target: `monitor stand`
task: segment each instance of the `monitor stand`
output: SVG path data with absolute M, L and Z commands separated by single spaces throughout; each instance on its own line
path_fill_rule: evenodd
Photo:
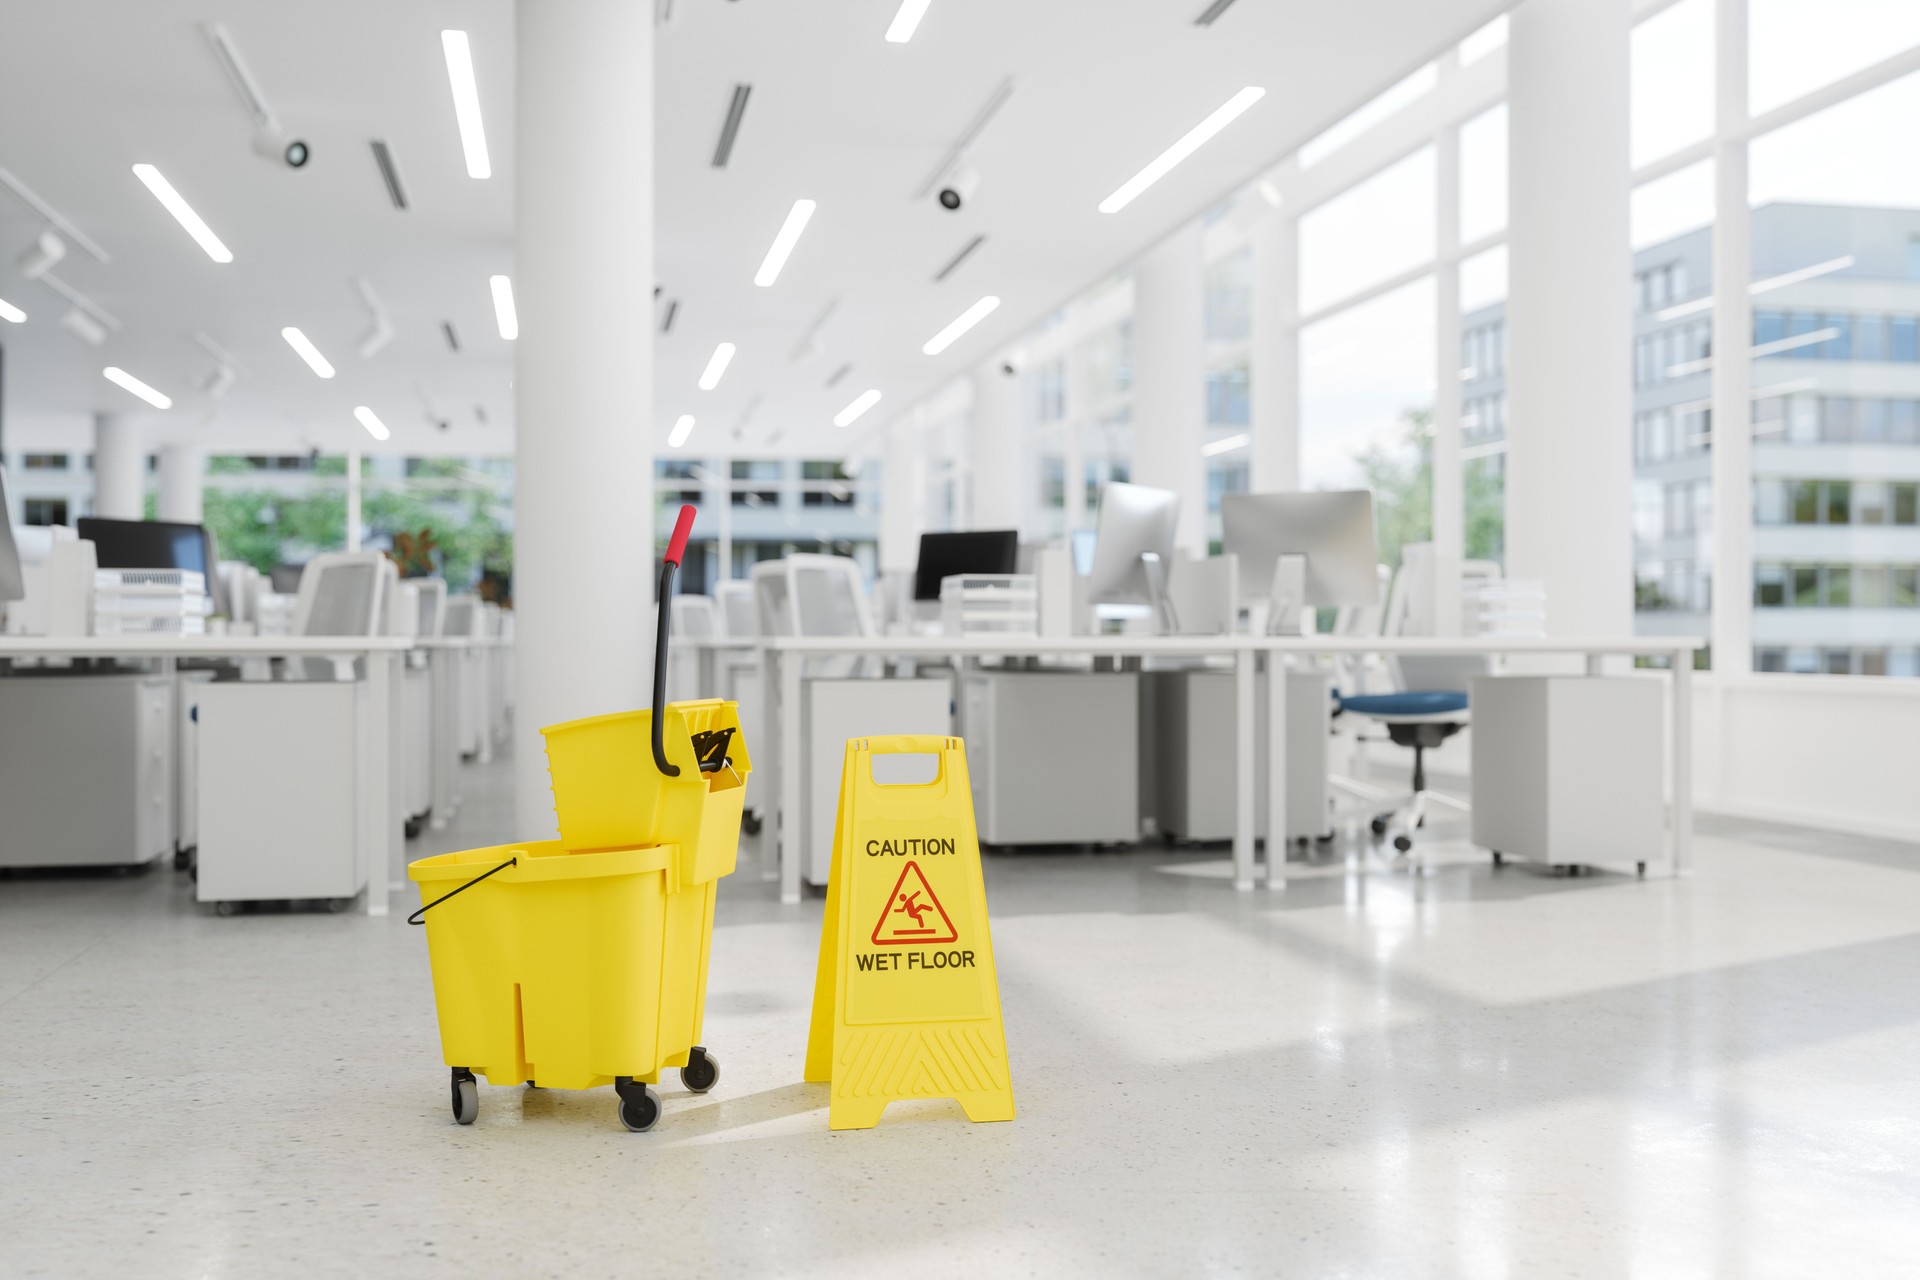
M 1156 552 L 1143 552 L 1140 557 L 1148 584 L 1151 608 L 1161 635 L 1177 635 L 1179 630 L 1177 617 L 1168 592 L 1167 566 Z
M 1270 590 L 1266 629 L 1269 635 L 1301 635 L 1305 589 L 1306 559 L 1305 554 L 1282 554 L 1277 558 Z

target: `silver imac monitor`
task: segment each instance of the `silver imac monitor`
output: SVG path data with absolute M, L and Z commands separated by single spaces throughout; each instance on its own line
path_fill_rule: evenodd
M 1164 614 L 1166 575 L 1174 546 L 1179 500 L 1174 491 L 1120 482 L 1110 482 L 1102 486 L 1087 597 L 1093 605 L 1148 605 L 1159 614 Z
M 25 595 L 22 563 L 13 534 L 7 499 L 4 468 L 0 468 L 0 603 L 22 599 Z
M 1370 490 L 1224 495 L 1222 503 L 1224 550 L 1238 557 L 1242 598 L 1268 598 L 1281 555 L 1304 556 L 1304 589 L 1300 603 L 1308 607 L 1376 604 L 1379 591 L 1373 504 Z

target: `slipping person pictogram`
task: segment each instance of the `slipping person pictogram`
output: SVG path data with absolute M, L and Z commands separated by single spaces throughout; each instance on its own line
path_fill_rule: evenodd
M 899 945 L 929 943 L 949 943 L 957 940 L 957 931 L 916 860 L 910 860 L 904 868 L 871 935 L 871 942 L 876 945 Z M 936 914 L 938 918 L 937 925 L 928 918 Z

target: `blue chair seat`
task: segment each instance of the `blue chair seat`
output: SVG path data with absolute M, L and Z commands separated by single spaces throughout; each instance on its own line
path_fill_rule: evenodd
M 1467 693 L 1439 691 L 1403 691 L 1383 694 L 1350 696 L 1340 699 L 1341 710 L 1385 719 L 1401 716 L 1435 716 L 1465 711 L 1470 703 Z

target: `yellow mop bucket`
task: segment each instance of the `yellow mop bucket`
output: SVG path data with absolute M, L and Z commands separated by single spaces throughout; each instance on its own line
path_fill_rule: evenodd
M 425 924 L 445 1061 L 452 1070 L 452 1110 L 457 1122 L 470 1125 L 478 1114 L 477 1071 L 494 1084 L 582 1089 L 613 1083 L 623 1124 L 638 1132 L 652 1127 L 661 1113 L 656 1084 L 662 1069 L 676 1066 L 687 1089 L 703 1094 L 718 1081 L 718 1061 L 700 1045 L 716 882 L 734 869 L 745 782 L 751 767 L 733 704 L 716 700 L 663 705 L 668 609 L 662 608 L 656 663 L 655 709 L 576 720 L 544 729 L 562 839 L 491 847 L 421 859 L 408 867 L 425 903 L 409 920 Z M 684 508 L 663 568 L 660 599 L 666 601 L 693 510 Z

